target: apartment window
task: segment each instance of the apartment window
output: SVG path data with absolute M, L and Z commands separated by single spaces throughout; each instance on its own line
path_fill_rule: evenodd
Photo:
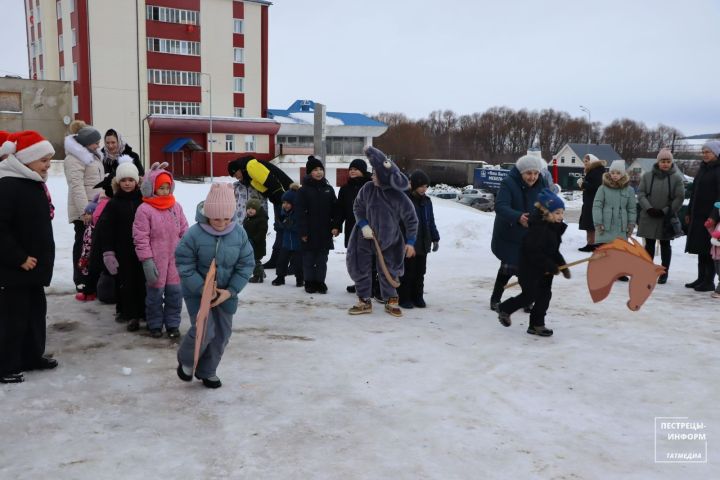
M 255 150 L 256 140 L 254 135 L 246 135 L 245 138 L 245 151 L 248 152 L 254 152 Z
M 198 42 L 176 40 L 155 38 L 147 38 L 147 50 L 155 52 L 183 55 L 200 56 L 200 43 Z
M 65 70 L 64 66 L 61 66 L 59 70 L 59 77 L 60 81 L 65 81 Z
M 63 43 L 63 34 L 60 34 L 58 37 L 58 50 L 59 52 L 63 52 L 64 48 Z
M 77 34 L 76 29 L 72 29 L 72 46 L 76 46 L 77 44 Z
M 60 1 L 56 2 L 56 13 L 57 19 L 61 19 L 62 17 L 62 5 Z
M 78 96 L 73 96 L 72 105 L 72 110 L 74 114 L 80 113 L 79 112 L 79 107 Z
M 240 77 L 234 77 L 234 92 L 237 93 L 241 93 L 245 90 L 243 88 L 244 86 L 244 78 Z
M 244 61 L 244 49 L 242 48 L 234 48 L 234 62 L 237 63 L 243 63 Z
M 164 22 L 169 23 L 186 24 L 199 25 L 199 12 L 191 10 L 177 9 L 176 8 L 162 7 L 148 5 L 146 8 L 146 18 L 149 20 Z
M 239 19 L 234 19 L 234 33 L 237 34 L 243 34 L 243 20 Z
M 237 117 L 243 117 L 244 115 L 244 109 L 241 107 L 234 107 L 234 116 Z
M 77 63 L 73 63 L 73 79 L 74 81 L 78 81 L 79 76 L 78 75 L 78 67 Z
M 172 85 L 189 86 L 200 86 L 200 72 L 179 71 L 171 70 L 149 69 L 148 72 L 148 83 L 151 84 Z
M 149 101 L 149 112 L 152 114 L 175 115 L 183 116 L 200 115 L 200 103 L 194 102 L 157 101 Z
M 225 150 L 229 152 L 231 152 L 235 150 L 235 140 L 234 135 L 225 135 Z

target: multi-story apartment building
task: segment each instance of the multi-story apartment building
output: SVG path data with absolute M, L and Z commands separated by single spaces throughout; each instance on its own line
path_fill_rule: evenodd
M 100 130 L 115 128 L 142 154 L 145 162 L 168 161 L 177 174 L 225 174 L 227 161 L 248 153 L 265 160 L 275 156 L 275 137 L 280 125 L 267 117 L 268 77 L 268 0 L 24 0 L 26 11 L 30 78 L 71 81 L 73 89 L 73 110 L 75 117 L 93 125 Z

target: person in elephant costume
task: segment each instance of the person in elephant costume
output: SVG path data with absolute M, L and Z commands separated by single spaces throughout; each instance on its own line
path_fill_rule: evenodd
M 404 258 L 415 256 L 414 246 L 417 234 L 418 222 L 414 207 L 409 197 L 404 192 L 410 188 L 410 181 L 391 160 L 387 159 L 383 152 L 373 147 L 368 147 L 365 153 L 373 169 L 372 181 L 365 184 L 358 193 L 353 208 L 356 219 L 348 244 L 346 260 L 348 272 L 355 285 L 357 294 L 359 298 L 358 303 L 349 309 L 350 314 L 372 313 L 372 262 L 377 257 L 381 296 L 386 299 L 385 311 L 394 316 L 402 316 L 396 288 L 399 284 L 396 280 L 404 274 Z M 376 255 L 376 244 L 382 253 Z M 404 227 L 405 236 L 401 233 Z

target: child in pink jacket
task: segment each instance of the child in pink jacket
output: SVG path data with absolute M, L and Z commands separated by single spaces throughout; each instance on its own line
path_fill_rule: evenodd
M 711 256 L 714 262 L 716 272 L 720 278 L 720 201 L 713 204 L 717 211 L 713 211 L 714 215 L 705 222 L 705 226 L 710 234 L 711 238 L 710 240 L 711 244 L 710 251 Z M 720 299 L 720 281 L 718 284 L 714 292 L 711 294 L 712 298 Z
M 171 173 L 165 170 L 167 163 L 160 164 L 156 162 L 150 168 L 141 187 L 144 202 L 137 209 L 133 225 L 133 238 L 137 255 L 142 264 L 146 282 L 146 319 L 148 328 L 152 337 L 157 338 L 162 337 L 162 329 L 164 325 L 169 337 L 176 338 L 180 337 L 179 328 L 181 319 L 182 295 L 179 276 L 175 263 L 175 250 L 181 238 L 188 229 L 188 223 L 181 206 L 174 198 L 174 181 Z

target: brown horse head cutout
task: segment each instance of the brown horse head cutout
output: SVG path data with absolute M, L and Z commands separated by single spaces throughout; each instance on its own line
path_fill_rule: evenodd
M 650 256 L 639 242 L 630 236 L 629 241 L 619 238 L 596 249 L 591 258 L 587 271 L 587 282 L 591 297 L 594 303 L 600 302 L 608 296 L 614 282 L 621 276 L 630 276 L 629 287 L 629 294 L 630 298 L 627 303 L 628 308 L 633 311 L 638 311 L 653 291 L 657 283 L 659 276 L 665 273 L 665 267 L 654 264 Z

